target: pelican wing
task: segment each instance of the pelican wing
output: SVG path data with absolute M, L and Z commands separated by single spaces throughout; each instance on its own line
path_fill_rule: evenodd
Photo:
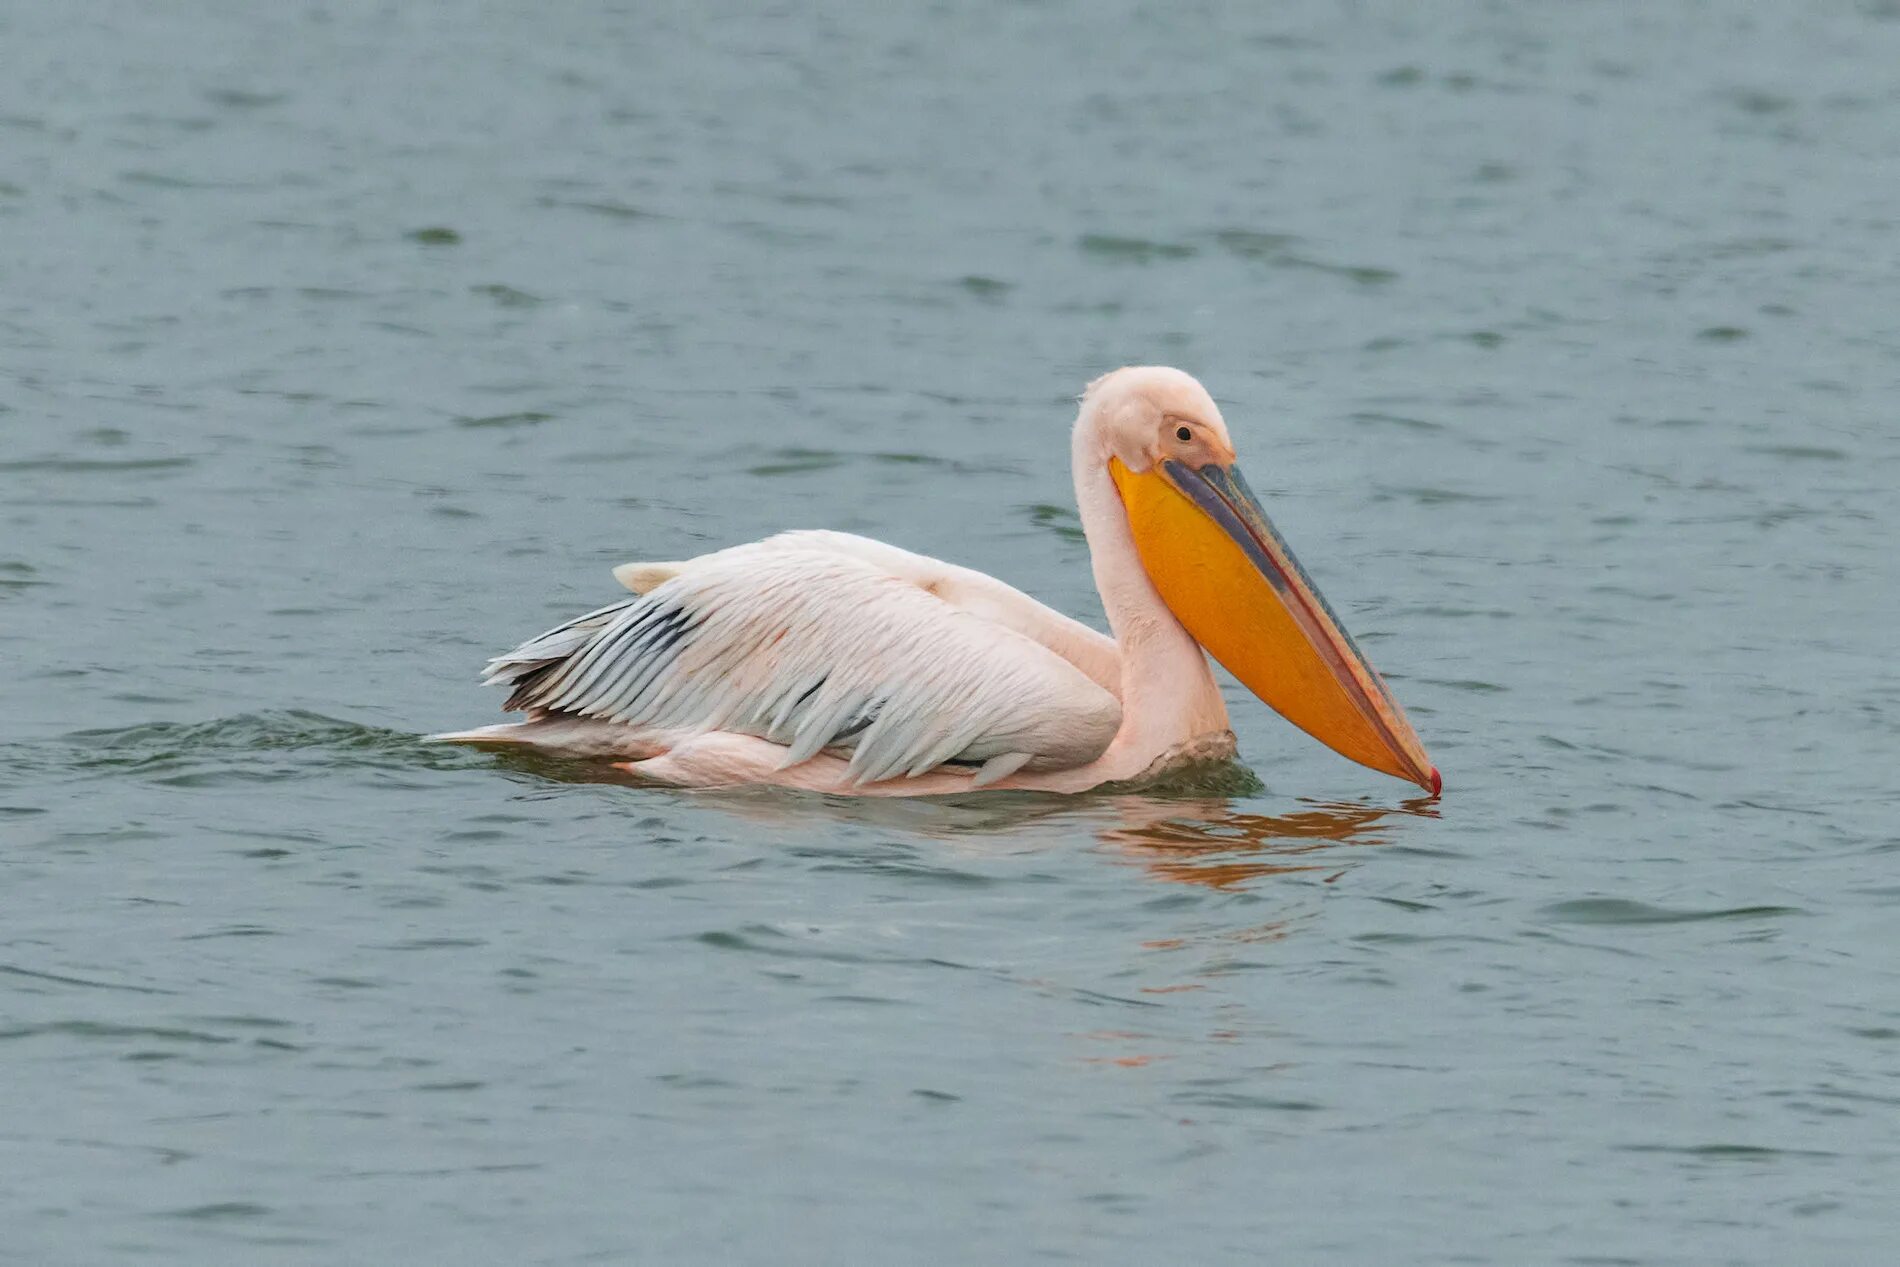
M 1120 698 L 1120 653 L 1115 640 L 989 575 L 858 535 L 829 530 L 797 530 L 776 535 L 765 544 L 834 552 L 855 557 L 925 590 L 951 606 L 966 610 L 1036 641 L 1071 662 L 1104 689 Z M 633 593 L 644 594 L 692 566 L 695 562 L 630 562 L 614 569 L 614 576 Z
M 987 574 L 861 536 L 829 530 L 802 530 L 780 534 L 771 540 L 850 554 L 924 589 L 945 602 L 1008 628 L 1045 646 L 1078 667 L 1097 684 L 1120 697 L 1120 653 L 1114 639 L 1050 607 L 1031 596 Z
M 506 707 L 611 720 L 649 730 L 745 732 L 785 746 L 784 767 L 826 750 L 850 750 L 850 775 L 860 783 L 920 774 L 950 761 L 1045 770 L 1084 764 L 1104 751 L 1120 723 L 1118 700 L 1067 659 L 1012 627 L 945 601 L 877 562 L 790 535 L 694 558 L 644 593 L 559 626 L 490 662 L 485 679 L 514 687 Z

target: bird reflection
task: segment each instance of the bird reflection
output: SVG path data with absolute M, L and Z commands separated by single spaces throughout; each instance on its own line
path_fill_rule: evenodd
M 1272 876 L 1313 872 L 1339 873 L 1347 863 L 1339 848 L 1387 844 L 1408 819 L 1438 819 L 1438 801 L 1424 796 L 1386 804 L 1302 800 L 1302 808 L 1281 815 L 1235 809 L 1234 794 L 1259 794 L 1261 784 L 1243 767 L 1224 762 L 1222 769 L 1196 772 L 1192 781 L 1140 792 L 1076 796 L 1010 792 L 918 800 L 836 797 L 759 788 L 692 792 L 692 799 L 753 822 L 832 821 L 866 825 L 954 843 L 958 848 L 987 852 L 1006 840 L 1009 852 L 1071 846 L 1078 827 L 1091 832 L 1104 850 L 1163 881 L 1229 891 Z M 509 753 L 496 755 L 497 764 L 524 781 L 546 788 L 547 782 L 651 787 L 607 764 Z
M 1122 821 L 1097 832 L 1101 843 L 1160 879 L 1221 890 L 1235 888 L 1266 876 L 1338 869 L 1344 860 L 1328 854 L 1338 847 L 1388 844 L 1392 829 L 1406 818 L 1438 818 L 1435 800 L 1423 796 L 1392 805 L 1310 801 L 1305 809 L 1280 816 L 1238 811 L 1225 799 L 1166 800 L 1138 797 L 1116 797 L 1112 806 Z

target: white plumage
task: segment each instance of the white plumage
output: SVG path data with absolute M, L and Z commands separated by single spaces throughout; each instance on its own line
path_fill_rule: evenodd
M 612 722 L 636 732 L 724 732 L 751 735 L 785 747 L 779 768 L 796 765 L 825 750 L 849 752 L 849 780 L 859 784 L 924 773 L 947 763 L 978 765 L 977 787 L 1020 769 L 1061 769 L 1087 763 L 1106 749 L 1120 725 L 1120 703 L 1081 669 L 1033 638 L 946 599 L 865 557 L 891 548 L 840 534 L 791 533 L 675 564 L 623 570 L 631 585 L 659 581 L 644 594 L 572 620 L 489 662 L 484 680 L 514 686 L 507 706 L 540 717 L 576 716 Z

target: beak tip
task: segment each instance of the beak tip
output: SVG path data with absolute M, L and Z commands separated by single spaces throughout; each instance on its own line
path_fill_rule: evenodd
M 1439 797 L 1442 792 L 1442 777 L 1436 767 L 1432 767 L 1429 772 L 1430 778 L 1429 789 L 1433 797 Z

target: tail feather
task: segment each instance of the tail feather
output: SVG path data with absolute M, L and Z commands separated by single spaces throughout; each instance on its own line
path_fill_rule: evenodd
M 618 723 L 560 714 L 545 714 L 523 722 L 497 724 L 464 731 L 439 733 L 428 737 L 431 741 L 492 747 L 531 748 L 569 757 L 644 761 L 670 750 L 676 737 L 669 733 L 642 729 Z

